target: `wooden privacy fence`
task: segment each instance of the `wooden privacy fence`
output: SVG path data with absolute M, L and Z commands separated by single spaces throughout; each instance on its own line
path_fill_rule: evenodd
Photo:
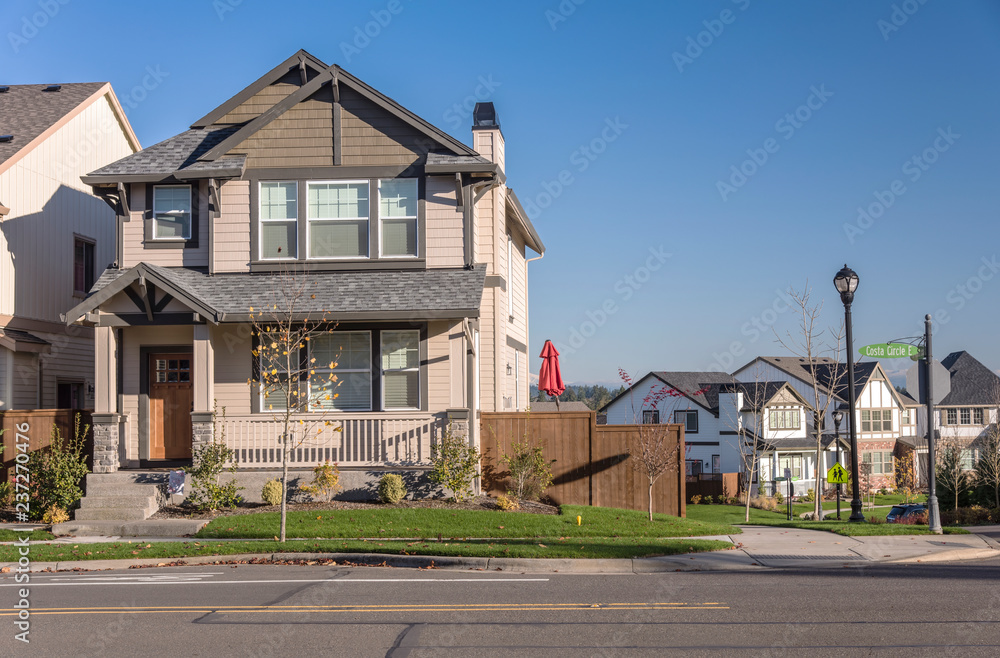
M 720 497 L 718 496 L 731 497 L 739 495 L 740 491 L 740 482 L 739 473 L 722 473 L 704 474 L 686 477 L 686 493 L 687 503 L 691 501 L 692 496 L 698 495 L 702 497 L 709 496 Z
M 639 442 L 639 425 L 596 425 L 596 412 L 524 412 L 518 413 L 482 413 L 480 439 L 482 451 L 483 489 L 494 494 L 506 492 L 508 474 L 500 459 L 501 453 L 511 454 L 514 443 L 523 441 L 527 432 L 529 444 L 542 443 L 545 459 L 556 461 L 551 465 L 555 482 L 544 494 L 558 504 L 571 504 L 646 510 L 648 505 L 648 482 L 644 474 L 634 468 L 630 450 Z M 653 511 L 677 516 L 685 516 L 685 481 L 682 474 L 684 447 L 683 427 L 670 424 L 668 438 L 671 449 L 677 451 L 677 464 L 659 477 L 653 489 Z
M 51 434 L 53 426 L 58 427 L 63 438 L 72 438 L 74 429 L 74 420 L 77 413 L 81 413 L 81 427 L 91 424 L 91 412 L 82 410 L 60 409 L 43 409 L 39 410 L 21 410 L 0 411 L 0 428 L 5 430 L 1 438 L 4 449 L 0 459 L 2 463 L 0 470 L 0 481 L 11 479 L 13 475 L 17 453 L 17 443 L 24 444 L 23 440 L 17 441 L 18 426 L 28 425 L 28 432 L 19 432 L 24 436 L 29 436 L 28 448 L 29 452 L 48 447 L 51 443 Z M 92 469 L 93 443 L 92 432 L 88 432 L 84 445 L 84 452 L 91 458 L 87 460 L 87 466 Z

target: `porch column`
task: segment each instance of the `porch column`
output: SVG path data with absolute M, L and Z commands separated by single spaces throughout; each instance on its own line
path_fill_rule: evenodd
M 193 391 L 192 432 L 192 449 L 195 454 L 199 448 L 212 441 L 213 435 L 214 375 L 214 344 L 210 326 L 206 324 L 196 324 L 193 328 L 193 358 L 192 369 Z
M 95 327 L 95 411 L 92 417 L 92 428 L 94 440 L 94 448 L 92 468 L 93 473 L 109 473 L 117 471 L 120 465 L 119 455 L 121 432 L 121 417 L 118 407 L 118 340 L 114 329 L 110 327 Z

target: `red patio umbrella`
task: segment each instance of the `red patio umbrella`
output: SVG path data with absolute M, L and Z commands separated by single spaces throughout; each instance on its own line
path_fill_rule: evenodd
M 544 392 L 554 397 L 556 401 L 557 409 L 559 409 L 559 403 L 558 398 L 565 390 L 565 386 L 562 381 L 558 357 L 558 352 L 550 340 L 546 340 L 540 355 L 542 362 L 539 374 L 539 390 Z

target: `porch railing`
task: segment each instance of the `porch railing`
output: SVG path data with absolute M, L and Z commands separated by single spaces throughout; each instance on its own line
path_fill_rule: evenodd
M 376 466 L 387 465 L 410 466 L 430 464 L 431 445 L 439 440 L 446 423 L 444 415 L 426 414 L 370 414 L 331 418 L 329 426 L 315 426 L 310 436 L 302 442 L 300 433 L 302 426 L 296 422 L 292 427 L 292 448 L 289 457 L 289 465 L 296 468 L 313 467 L 327 460 L 343 466 Z M 235 452 L 235 461 L 240 468 L 274 468 L 281 465 L 281 421 L 263 417 L 259 418 L 229 418 L 219 422 L 224 424 L 226 445 Z M 323 432 L 316 434 L 321 427 Z

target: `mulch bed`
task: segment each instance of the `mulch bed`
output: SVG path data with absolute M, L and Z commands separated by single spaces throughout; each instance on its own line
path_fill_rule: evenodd
M 394 505 L 375 502 L 333 501 L 329 502 L 287 503 L 288 511 L 350 510 L 365 509 L 412 508 L 425 508 L 459 510 L 495 510 L 499 509 L 494 498 L 486 496 L 479 496 L 459 503 L 438 499 L 406 500 Z M 150 519 L 165 519 L 176 518 L 209 520 L 219 517 L 269 512 L 280 512 L 280 506 L 273 506 L 261 503 L 244 503 L 233 509 L 204 512 L 199 512 L 185 506 L 163 506 Z M 519 512 L 526 513 L 556 515 L 560 512 L 558 507 L 538 502 L 521 500 Z

